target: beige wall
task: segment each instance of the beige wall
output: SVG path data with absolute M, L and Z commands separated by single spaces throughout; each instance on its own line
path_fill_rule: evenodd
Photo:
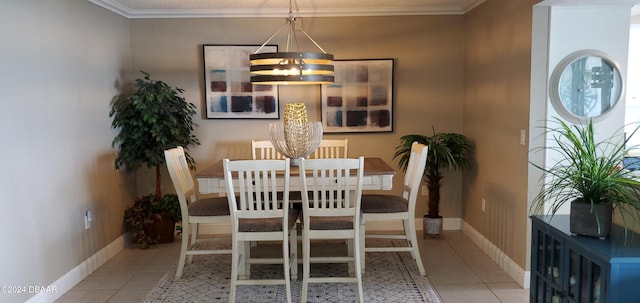
M 489 0 L 465 16 L 465 75 L 464 130 L 476 143 L 478 165 L 476 170 L 463 175 L 466 192 L 463 201 L 463 220 L 483 235 L 523 269 L 527 268 L 527 167 L 528 145 L 520 145 L 520 132 L 529 128 L 529 109 L 532 7 L 538 0 Z M 485 213 L 481 209 L 482 198 L 486 200 Z
M 395 168 L 398 163 L 391 158 L 401 135 L 413 133 L 430 134 L 432 125 L 439 131 L 462 132 L 463 86 L 463 16 L 405 16 L 395 17 L 304 18 L 303 23 L 306 31 L 326 50 L 333 53 L 339 59 L 395 58 L 394 133 L 348 134 L 326 134 L 325 138 L 349 138 L 349 156 L 364 155 L 382 157 Z M 202 120 L 203 89 L 202 44 L 260 44 L 284 22 L 284 18 L 226 18 L 221 19 L 147 19 L 131 20 L 132 70 L 136 78 L 140 69 L 150 72 L 151 76 L 187 90 L 184 97 L 198 106 L 199 116 L 195 119 L 199 126 L 196 133 L 203 145 L 193 149 L 199 170 L 226 156 L 234 158 L 250 157 L 250 139 L 268 139 L 267 126 L 272 120 Z M 280 86 L 281 112 L 286 102 L 305 102 L 311 120 L 320 120 L 320 99 L 319 86 Z M 444 181 L 442 214 L 446 217 L 460 218 L 461 213 L 461 174 L 453 174 Z M 152 182 L 142 183 L 153 179 L 140 174 L 139 194 L 153 190 Z M 426 197 L 420 197 L 418 213 L 426 213 Z M 394 185 L 396 193 L 401 189 L 402 175 L 399 170 Z M 284 48 L 282 41 L 273 41 L 280 43 L 280 50 Z
M 2 149 L 0 155 L 2 166 L 0 177 L 0 229 L 3 233 L 0 254 L 0 284 L 19 286 L 47 286 L 73 269 L 120 236 L 123 211 L 134 195 L 135 183 L 113 170 L 114 150 L 110 147 L 114 132 L 110 129 L 109 102 L 116 92 L 114 87 L 128 63 L 128 20 L 87 2 L 72 0 L 44 1 L 24 0 L 20 1 L 3 1 L 0 11 L 0 36 L 2 40 L 0 51 L 0 122 Z M 35 293 L 9 294 L 1 292 L 0 302 L 24 302 Z M 84 214 L 87 209 L 94 212 L 93 228 L 84 231 Z

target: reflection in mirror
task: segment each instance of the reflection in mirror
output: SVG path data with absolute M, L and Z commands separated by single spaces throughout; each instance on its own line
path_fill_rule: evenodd
M 600 117 L 610 111 L 618 102 L 622 92 L 622 81 L 620 71 L 616 64 L 605 55 L 597 51 L 581 51 L 569 55 L 556 66 L 551 78 L 551 101 L 558 112 L 570 120 Z
M 570 64 L 561 74 L 559 85 L 559 95 L 565 108 L 575 115 L 582 117 L 594 117 L 606 112 L 617 102 L 618 97 L 614 88 L 615 84 L 619 85 L 620 81 L 619 78 L 614 80 L 617 76 L 612 65 L 602 58 L 594 56 L 588 56 L 579 58 Z

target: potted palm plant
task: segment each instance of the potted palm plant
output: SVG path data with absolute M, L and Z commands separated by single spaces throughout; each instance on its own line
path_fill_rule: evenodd
M 161 81 L 152 80 L 147 72 L 142 72 L 144 77 L 135 80 L 134 86 L 130 91 L 124 92 L 113 99 L 109 116 L 113 118 L 112 127 L 118 131 L 111 145 L 119 149 L 115 162 L 116 169 L 136 170 L 144 165 L 155 170 L 156 182 L 156 189 L 154 194 L 145 195 L 137 199 L 131 208 L 125 210 L 125 224 L 134 238 L 143 248 L 158 242 L 172 242 L 176 221 L 181 219 L 177 195 L 162 195 L 160 166 L 165 163 L 164 150 L 178 146 L 199 145 L 199 140 L 192 133 L 194 127 L 193 116 L 196 112 L 194 104 L 187 102 L 180 94 L 184 91 L 179 88 L 173 88 Z M 185 154 L 190 167 L 194 168 L 196 161 L 186 152 Z M 163 228 L 159 221 L 171 225 L 171 228 Z M 163 230 L 171 235 L 162 235 Z
M 566 203 L 570 203 L 570 232 L 574 234 L 605 238 L 610 234 L 613 209 L 617 208 L 625 225 L 640 222 L 640 179 L 632 172 L 623 168 L 623 160 L 628 151 L 627 144 L 630 138 L 636 133 L 638 127 L 624 139 L 623 135 L 613 136 L 604 141 L 596 142 L 593 122 L 589 119 L 585 125 L 570 125 L 559 119 L 554 119 L 554 125 L 546 128 L 546 133 L 550 136 L 552 145 L 543 148 L 559 159 L 549 167 L 531 163 L 543 172 L 542 178 L 544 185 L 532 202 L 531 208 L 534 213 L 542 213 L 547 204 L 548 214 L 553 215 Z
M 441 182 L 444 176 L 444 171 L 448 169 L 459 170 L 465 169 L 470 167 L 474 156 L 474 148 L 472 142 L 466 136 L 456 133 L 437 133 L 433 129 L 433 135 L 429 136 L 417 134 L 406 135 L 400 138 L 400 143 L 396 148 L 394 155 L 394 159 L 399 157 L 399 167 L 406 170 L 411 152 L 411 146 L 413 142 L 417 142 L 426 145 L 428 149 L 424 178 L 427 184 L 428 192 L 428 212 L 424 217 L 424 235 L 433 234 L 440 234 L 442 223 L 442 217 L 439 212 Z

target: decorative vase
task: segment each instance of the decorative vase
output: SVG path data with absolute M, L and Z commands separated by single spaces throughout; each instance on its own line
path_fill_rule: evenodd
M 284 135 L 286 144 L 294 155 L 303 154 L 307 151 L 307 149 L 309 138 L 309 133 L 308 128 L 305 127 L 307 123 L 307 112 L 304 103 L 295 103 L 291 104 L 286 104 L 284 114 Z
M 571 202 L 570 217 L 570 234 L 597 237 L 604 240 L 610 233 L 612 224 L 613 207 L 611 203 L 595 204 L 586 203 L 581 199 L 576 199 Z
M 428 235 L 440 235 L 442 229 L 443 221 L 443 217 L 433 218 L 427 217 L 426 214 L 423 218 L 423 238 L 427 238 Z
M 283 123 L 270 123 L 269 128 L 269 137 L 275 149 L 281 154 L 286 156 L 291 159 L 291 165 L 295 166 L 299 166 L 299 158 L 306 157 L 315 151 L 318 147 L 322 139 L 323 132 L 321 122 L 308 122 L 306 108 L 304 103 L 285 104 L 284 119 Z
M 175 238 L 175 223 L 172 218 L 168 213 L 157 213 L 151 215 L 151 222 L 144 224 L 144 231 L 146 235 L 155 240 L 159 243 L 170 243 L 174 242 Z

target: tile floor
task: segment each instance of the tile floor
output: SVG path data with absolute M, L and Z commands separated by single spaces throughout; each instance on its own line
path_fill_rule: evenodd
M 516 283 L 472 242 L 460 231 L 446 231 L 438 238 L 419 239 L 420 247 L 427 274 L 444 303 L 524 303 L 529 301 L 527 289 L 523 289 Z M 179 241 L 169 244 L 163 244 L 147 250 L 142 250 L 135 247 L 126 248 L 55 302 L 61 303 L 98 303 L 107 302 L 111 303 L 140 302 L 156 283 L 177 260 L 179 253 Z

